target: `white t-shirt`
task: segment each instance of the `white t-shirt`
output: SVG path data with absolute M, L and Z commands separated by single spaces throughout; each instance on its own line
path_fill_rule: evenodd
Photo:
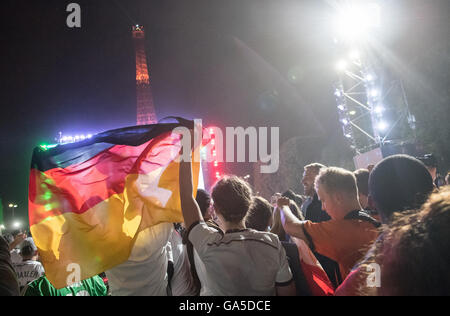
M 167 287 L 167 252 L 166 247 L 174 225 L 170 223 L 162 223 L 151 227 L 139 233 L 129 259 L 125 262 L 105 272 L 107 276 L 112 296 L 165 296 Z
M 192 275 L 190 269 L 190 265 L 186 247 L 182 242 L 182 238 L 176 230 L 173 230 L 170 240 L 170 244 L 173 258 L 174 268 L 174 274 L 171 283 L 173 296 L 194 296 L 196 291 L 193 281 Z
M 202 288 L 202 295 L 223 296 L 267 296 L 276 295 L 275 286 L 287 284 L 292 280 L 292 274 L 289 267 L 285 251 L 278 238 L 275 234 L 248 229 L 242 231 L 227 233 L 223 235 L 216 230 L 207 226 L 203 221 L 191 228 L 188 236 L 205 267 L 206 281 Z
M 208 279 L 207 278 L 206 269 L 205 265 L 194 248 L 193 252 L 194 256 L 195 270 L 196 268 L 197 275 L 201 285 L 200 296 L 207 296 L 208 291 L 208 287 L 207 283 Z
M 11 257 L 11 261 L 13 264 L 17 264 L 21 263 L 23 259 L 21 255 L 20 254 L 20 250 L 16 248 L 10 252 Z
M 44 269 L 42 264 L 38 261 L 28 260 L 23 262 L 17 263 L 13 265 L 17 275 L 19 284 L 20 287 L 24 287 L 29 283 L 41 277 L 44 273 Z

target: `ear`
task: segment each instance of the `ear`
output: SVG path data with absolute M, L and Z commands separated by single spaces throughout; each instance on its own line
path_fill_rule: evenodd
M 332 194 L 334 201 L 340 205 L 342 205 L 345 201 L 346 197 L 344 193 L 337 191 Z

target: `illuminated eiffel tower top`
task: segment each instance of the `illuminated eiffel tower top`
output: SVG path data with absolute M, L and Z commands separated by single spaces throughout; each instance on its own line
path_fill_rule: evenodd
M 136 81 L 137 103 L 137 125 L 144 125 L 157 123 L 157 119 L 153 102 L 153 98 L 151 89 L 145 49 L 145 35 L 143 27 L 139 25 L 133 26 L 132 32 L 135 45 L 136 59 Z

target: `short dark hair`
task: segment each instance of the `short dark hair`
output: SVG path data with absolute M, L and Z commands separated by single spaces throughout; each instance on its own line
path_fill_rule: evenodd
M 358 192 L 366 196 L 370 195 L 369 194 L 369 187 L 368 189 L 369 177 L 370 173 L 368 169 L 359 169 L 354 172 L 358 189 Z
M 393 213 L 400 212 L 410 209 L 419 209 L 434 189 L 432 177 L 422 162 L 408 155 L 395 155 L 384 159 L 375 166 L 369 177 L 369 193 L 384 223 L 389 222 Z
M 321 169 L 326 168 L 326 166 L 322 164 L 318 163 L 313 163 L 309 164 L 305 166 L 304 165 L 304 169 L 305 171 L 311 169 L 312 171 L 313 169 L 315 173 L 319 173 Z
M 286 197 L 293 201 L 298 205 L 299 205 L 303 204 L 303 200 L 302 197 L 291 190 L 287 190 L 281 195 L 284 197 Z
M 26 258 L 31 257 L 35 255 L 37 251 L 37 248 L 34 242 L 33 238 L 29 237 L 22 241 L 22 242 L 20 246 L 20 252 L 23 258 Z
M 212 194 L 211 194 L 216 212 L 220 213 L 226 221 L 233 223 L 237 223 L 244 219 L 252 203 L 252 190 L 248 183 L 242 179 L 236 176 L 225 176 L 216 182 L 212 190 Z
M 207 191 L 202 189 L 198 189 L 197 192 L 196 197 L 196 201 L 199 206 L 201 212 L 203 217 L 204 217 L 211 203 L 211 196 Z
M 35 253 L 35 251 L 32 246 L 28 245 L 25 246 L 24 246 L 20 249 L 20 253 L 22 257 L 32 257 Z
M 253 198 L 253 202 L 251 207 L 246 218 L 246 227 L 260 231 L 266 231 L 270 224 L 270 221 L 272 217 L 272 207 L 270 203 L 265 199 L 259 196 Z

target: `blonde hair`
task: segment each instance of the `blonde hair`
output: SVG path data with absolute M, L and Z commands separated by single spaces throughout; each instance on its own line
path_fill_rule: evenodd
M 355 197 L 359 196 L 358 195 L 358 190 L 356 182 L 356 178 L 354 174 L 346 169 L 335 167 L 328 167 L 326 168 L 322 168 L 319 174 L 315 180 L 315 185 L 316 191 L 321 184 L 327 193 L 334 193 L 341 192 L 350 194 Z

